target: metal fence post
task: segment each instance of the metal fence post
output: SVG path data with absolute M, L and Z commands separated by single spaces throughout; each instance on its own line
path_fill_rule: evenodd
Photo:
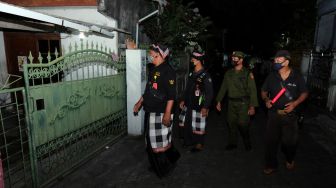
M 29 148 L 30 159 L 32 174 L 33 187 L 38 187 L 39 185 L 38 173 L 37 168 L 36 150 L 35 143 L 33 133 L 33 126 L 31 126 L 31 119 L 30 112 L 29 107 L 30 109 L 29 102 L 29 94 L 28 90 L 29 86 L 28 69 L 27 64 L 24 64 L 24 80 L 25 86 L 23 91 L 24 97 L 24 101 L 26 113 L 26 121 L 28 134 Z

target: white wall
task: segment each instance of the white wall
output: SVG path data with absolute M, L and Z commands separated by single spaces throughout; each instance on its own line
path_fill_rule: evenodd
M 6 79 L 8 74 L 7 72 L 7 68 L 6 57 L 5 48 L 3 32 L 0 31 L 0 86 L 2 86 L 2 83 L 3 85 Z
M 140 98 L 144 92 L 146 84 L 146 50 L 131 49 L 127 49 L 126 52 L 126 73 L 127 95 L 127 116 L 128 130 L 128 134 L 133 135 L 141 135 L 144 131 L 144 112 L 145 111 L 141 110 L 136 117 L 133 113 L 133 108 L 135 104 Z
M 4 85 L 8 75 L 7 70 L 7 66 L 5 50 L 5 46 L 4 41 L 3 32 L 0 31 L 0 90 Z M 2 93 L 4 94 L 0 94 L 0 105 L 2 105 L 5 103 L 9 103 L 10 101 L 10 97 L 9 93 Z
M 78 6 L 72 7 L 66 6 L 68 7 L 39 7 L 31 8 L 32 10 L 53 16 L 72 19 L 73 20 L 77 20 L 85 22 L 94 23 L 101 25 L 112 27 L 117 27 L 117 22 L 113 19 L 105 16 L 97 11 L 97 6 L 84 6 L 82 7 Z M 84 45 L 88 40 L 91 47 L 91 41 L 93 41 L 95 46 L 98 41 L 99 46 L 99 50 L 101 43 L 105 48 L 105 46 L 113 52 L 118 53 L 118 33 L 114 31 L 115 37 L 113 38 L 109 38 L 92 34 L 87 37 L 83 39 Z M 73 45 L 75 41 L 79 45 L 81 40 L 78 35 L 73 34 L 69 34 L 61 33 L 61 41 L 62 47 L 64 47 L 66 52 L 68 51 L 68 47 L 70 43 Z M 85 44 L 84 47 L 85 49 Z

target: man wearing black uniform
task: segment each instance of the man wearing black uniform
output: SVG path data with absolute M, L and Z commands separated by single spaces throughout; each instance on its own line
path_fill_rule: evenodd
M 279 144 L 281 143 L 281 149 L 286 158 L 286 168 L 290 170 L 294 169 L 294 159 L 296 151 L 298 136 L 298 127 L 297 120 L 298 118 L 296 112 L 298 105 L 304 101 L 307 97 L 308 93 L 303 76 L 298 72 L 289 67 L 291 57 L 289 52 L 285 50 L 279 50 L 275 56 L 273 67 L 275 71 L 270 73 L 263 84 L 261 94 L 261 96 L 268 109 L 268 120 L 266 130 L 266 141 L 265 156 L 266 164 L 263 172 L 268 175 L 273 173 L 277 168 L 278 164 L 277 157 L 277 152 Z
M 179 126 L 183 134 L 185 145 L 195 145 L 191 152 L 202 151 L 204 144 L 204 137 L 205 133 L 206 119 L 213 96 L 213 90 L 212 81 L 208 73 L 204 70 L 203 63 L 204 54 L 198 51 L 194 51 L 191 56 L 191 62 L 194 67 L 193 71 L 189 76 L 186 88 L 183 99 L 180 103 L 180 107 L 182 110 L 182 117 L 180 114 L 180 122 Z
M 160 178 L 165 176 L 170 173 L 175 165 L 175 163 L 179 157 L 179 154 L 172 145 L 172 138 L 171 134 L 172 128 L 171 124 L 173 116 L 172 113 L 173 106 L 176 95 L 176 88 L 175 83 L 176 77 L 175 72 L 165 60 L 169 53 L 169 49 L 162 45 L 151 45 L 149 52 L 149 61 L 154 65 L 150 71 L 148 77 L 148 81 L 143 95 L 135 105 L 134 108 L 134 113 L 138 112 L 143 104 L 145 112 L 145 133 L 148 157 L 153 169 Z

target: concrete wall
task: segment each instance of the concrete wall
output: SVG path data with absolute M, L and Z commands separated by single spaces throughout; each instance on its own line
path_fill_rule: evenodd
M 334 0 L 318 0 L 317 3 L 318 10 L 317 13 L 318 17 L 317 18 L 317 24 L 315 36 L 315 44 L 317 51 L 330 48 L 335 50 L 336 46 L 336 16 L 335 18 L 336 10 L 336 1 Z
M 332 50 L 336 50 L 336 0 L 317 0 L 318 13 L 316 30 L 315 37 L 315 49 L 322 52 L 326 49 Z M 329 83 L 328 96 L 327 106 L 329 109 L 331 111 L 336 109 L 336 65 L 335 52 L 334 54 L 334 58 L 332 66 L 331 75 Z
M 6 80 L 8 76 L 7 69 L 7 65 L 5 49 L 3 33 L 4 32 L 0 31 L 0 89 L 2 88 L 5 83 Z M 2 105 L 11 101 L 10 96 L 10 94 L 6 93 L 0 93 L 0 105 Z M 0 186 L 1 188 L 1 184 Z
M 136 24 L 140 18 L 141 18 L 156 10 L 151 3 L 145 0 L 100 0 L 99 9 L 107 15 L 116 19 L 118 23 L 118 28 L 126 30 L 132 33 L 132 37 L 135 41 L 136 28 Z M 141 32 L 141 28 L 140 26 L 139 39 L 139 43 L 148 43 L 148 38 Z M 124 43 L 125 39 L 131 36 L 123 34 L 119 34 L 119 43 Z
M 318 23 L 317 33 L 315 46 L 316 46 L 318 51 L 320 50 L 327 49 L 330 47 L 335 47 L 335 45 L 333 42 L 333 33 L 336 32 L 335 30 L 334 32 L 334 15 L 328 14 L 329 15 L 325 15 L 319 18 Z
M 52 6 L 93 6 L 97 5 L 97 0 L 2 0 L 0 1 L 6 2 L 10 4 L 13 4 L 21 6 L 31 7 Z
M 115 19 L 111 18 L 99 13 L 96 6 L 70 7 L 35 7 L 30 9 L 36 11 L 50 15 L 62 17 L 86 22 L 95 23 L 100 25 L 104 25 L 112 27 L 117 27 L 117 23 Z M 83 39 L 79 38 L 79 34 L 69 34 L 61 33 L 61 42 L 62 46 L 67 50 L 70 43 L 74 46 L 74 43 L 80 44 L 81 40 L 86 44 L 86 41 L 89 41 L 90 47 L 92 40 L 96 46 L 97 41 L 100 47 L 101 43 L 102 44 L 112 51 L 118 53 L 118 33 L 114 31 L 115 37 L 113 38 L 109 38 L 101 36 L 91 34 Z
M 334 0 L 319 0 L 317 1 L 318 11 L 318 16 L 321 16 L 327 14 L 336 10 L 336 1 Z
M 2 86 L 2 83 L 3 85 L 6 79 L 8 74 L 7 71 L 7 65 L 5 49 L 4 38 L 3 32 L 1 30 L 0 33 L 0 86 Z

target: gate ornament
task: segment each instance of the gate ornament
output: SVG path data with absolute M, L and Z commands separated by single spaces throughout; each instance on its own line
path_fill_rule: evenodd
M 50 121 L 50 125 L 54 125 L 54 124 L 57 119 L 61 119 L 64 118 L 68 111 L 79 108 L 86 103 L 88 98 L 89 98 L 89 93 L 90 93 L 88 88 L 85 88 L 81 91 L 77 90 L 74 94 L 70 95 L 67 101 L 67 104 L 62 105 L 59 109 L 57 113 L 54 118 Z M 86 93 L 86 95 L 83 95 L 83 93 Z
M 1 83 L 0 88 L 0 90 L 2 90 L 6 88 L 9 88 L 9 86 L 22 79 L 22 77 L 17 75 L 12 74 L 8 74 L 8 75 L 4 84 Z M 13 78 L 15 79 L 11 81 L 11 78 Z

